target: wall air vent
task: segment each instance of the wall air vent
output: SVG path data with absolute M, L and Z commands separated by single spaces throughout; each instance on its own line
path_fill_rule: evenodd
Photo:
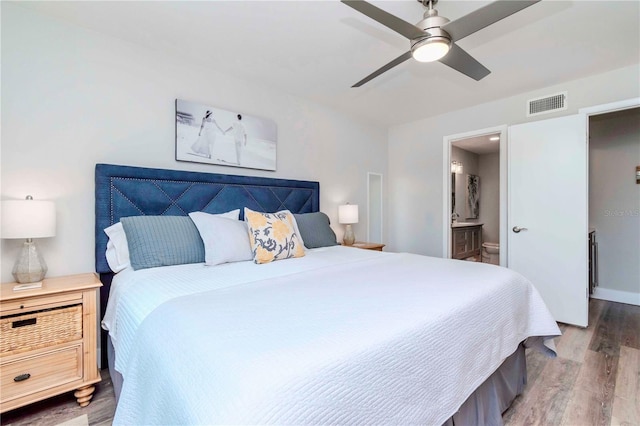
M 567 92 L 562 92 L 557 94 L 547 96 L 530 100 L 527 103 L 527 117 L 559 111 L 566 110 L 567 108 Z

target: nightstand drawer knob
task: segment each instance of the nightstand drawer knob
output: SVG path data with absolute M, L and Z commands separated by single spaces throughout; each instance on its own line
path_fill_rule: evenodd
M 31 325 L 33 325 L 37 323 L 37 318 L 32 318 L 30 319 L 15 321 L 12 323 L 12 328 L 17 328 L 26 326 Z
M 17 382 L 23 381 L 28 379 L 32 376 L 28 373 L 23 374 L 19 375 L 14 378 L 14 381 Z

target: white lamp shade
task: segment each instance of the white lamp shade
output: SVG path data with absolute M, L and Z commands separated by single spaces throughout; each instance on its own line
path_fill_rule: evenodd
M 43 238 L 56 236 L 56 224 L 55 203 L 51 201 L 19 200 L 7 200 L 2 202 L 1 223 L 2 238 L 8 239 L 29 238 Z
M 345 204 L 347 205 L 340 205 L 338 212 L 338 220 L 340 224 L 353 224 L 358 223 L 359 218 L 358 211 L 358 205 Z

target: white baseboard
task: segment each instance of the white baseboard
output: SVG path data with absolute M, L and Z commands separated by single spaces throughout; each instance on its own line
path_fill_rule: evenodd
M 640 293 L 636 293 L 630 292 L 597 287 L 591 297 L 598 299 L 603 300 L 622 303 L 640 306 Z

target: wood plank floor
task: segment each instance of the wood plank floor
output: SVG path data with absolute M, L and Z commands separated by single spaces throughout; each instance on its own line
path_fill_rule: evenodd
M 550 359 L 534 351 L 527 351 L 528 384 L 524 393 L 515 400 L 511 408 L 505 412 L 503 419 L 507 426 L 534 425 L 611 425 L 640 426 L 640 307 L 592 299 L 590 303 L 590 327 L 583 329 L 562 324 L 563 337 L 556 339 L 558 358 Z M 115 409 L 115 402 L 112 385 L 107 370 L 103 370 L 103 380 L 98 386 L 92 403 L 83 409 L 78 406 L 71 393 L 63 395 L 3 414 L 0 420 L 3 425 L 32 425 L 53 426 L 84 414 L 88 415 L 90 425 L 110 425 Z
M 561 324 L 562 336 L 556 340 L 558 358 L 548 359 L 534 351 L 527 351 L 528 383 L 524 393 L 517 398 L 503 417 L 506 425 L 619 425 L 640 426 L 640 307 L 592 299 L 590 303 L 589 327 L 585 329 Z
M 0 425 L 24 425 L 53 426 L 78 417 L 87 414 L 89 425 L 111 426 L 115 410 L 115 398 L 109 373 L 106 369 L 101 371 L 102 381 L 97 384 L 91 403 L 83 408 L 78 405 L 72 391 L 67 393 L 1 414 L 0 419 Z

